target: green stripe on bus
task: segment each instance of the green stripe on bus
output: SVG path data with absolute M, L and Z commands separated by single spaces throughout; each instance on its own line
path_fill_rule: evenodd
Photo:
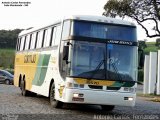
M 38 62 L 38 63 L 35 75 L 34 80 L 32 82 L 33 85 L 41 86 L 43 84 L 46 74 L 47 70 L 50 57 L 50 55 L 43 54 L 45 55 L 40 55 Z

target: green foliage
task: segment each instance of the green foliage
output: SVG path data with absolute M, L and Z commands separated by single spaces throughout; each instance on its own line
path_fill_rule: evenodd
M 157 43 L 153 42 L 149 42 L 149 44 L 147 41 L 146 45 L 148 46 L 144 49 L 144 53 L 147 54 L 149 54 L 149 52 L 156 52 L 160 49 L 156 46 L 154 45 Z
M 138 48 L 141 49 L 145 49 L 147 46 L 145 41 L 138 41 L 139 45 Z
M 21 31 L 21 29 L 17 29 L 13 30 L 0 30 L 0 48 L 14 48 L 15 50 L 16 46 L 16 43 L 18 35 Z
M 0 49 L 0 67 L 4 69 L 9 68 L 14 68 L 14 64 L 15 54 L 15 50 L 13 49 Z
M 139 71 L 138 69 L 138 80 L 139 82 L 143 82 L 144 77 L 143 70 L 144 69 L 140 69 Z
M 107 16 L 114 17 L 118 16 L 123 18 L 127 16 L 133 19 L 145 30 L 147 37 L 160 37 L 160 31 L 159 27 L 160 27 L 158 23 L 160 20 L 160 4 L 159 0 L 108 0 L 104 7 L 105 11 L 103 14 L 103 15 Z M 152 29 L 148 28 L 147 27 L 145 23 L 146 23 L 148 22 L 152 23 Z M 155 31 L 154 33 L 150 32 L 150 31 L 154 30 Z
M 160 38 L 158 38 L 157 37 L 155 46 L 159 47 L 160 49 Z

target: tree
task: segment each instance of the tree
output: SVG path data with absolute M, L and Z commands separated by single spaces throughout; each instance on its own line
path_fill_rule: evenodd
M 138 48 L 143 50 L 147 47 L 146 42 L 147 41 L 138 41 L 139 45 Z
M 157 37 L 155 46 L 160 47 L 160 38 L 158 38 Z
M 13 30 L 0 30 L 0 48 L 15 48 L 16 47 L 16 43 L 18 36 L 18 34 L 23 30 L 21 29 L 17 29 Z
M 105 11 L 103 14 L 103 15 L 107 16 L 114 17 L 118 16 L 123 18 L 127 16 L 133 19 L 145 30 L 147 37 L 153 38 L 154 37 L 160 37 L 160 30 L 159 26 L 160 16 L 160 0 L 108 0 L 104 7 Z M 151 33 L 151 29 L 144 25 L 147 23 L 153 23 L 152 30 L 156 31 L 153 33 Z

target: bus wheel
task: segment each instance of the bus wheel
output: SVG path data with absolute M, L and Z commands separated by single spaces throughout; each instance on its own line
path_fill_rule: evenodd
M 63 106 L 63 102 L 59 101 L 55 99 L 55 84 L 53 82 L 50 89 L 50 101 L 51 107 L 56 108 L 61 108 Z
M 111 105 L 101 105 L 102 110 L 108 111 L 112 111 L 113 110 L 115 106 Z
M 29 94 L 29 90 L 28 92 L 25 88 L 25 81 L 23 80 L 21 80 L 20 87 L 22 96 L 28 96 Z

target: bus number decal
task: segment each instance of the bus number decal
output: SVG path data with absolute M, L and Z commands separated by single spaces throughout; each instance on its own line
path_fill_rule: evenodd
M 87 80 L 87 82 L 85 83 L 95 85 L 99 85 L 99 82 L 91 80 Z

